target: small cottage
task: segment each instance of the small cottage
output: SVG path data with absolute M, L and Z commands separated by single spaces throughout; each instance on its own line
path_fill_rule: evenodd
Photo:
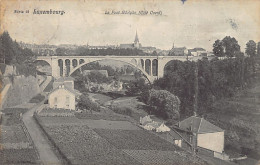
M 162 123 L 156 128 L 156 132 L 166 132 L 170 131 L 170 128 L 168 127 L 163 123 Z
M 143 117 L 144 118 L 140 117 L 140 124 L 142 125 L 146 125 L 148 123 L 152 122 L 152 120 L 148 114 L 147 116 Z
M 66 109 L 75 110 L 75 100 L 77 93 L 73 90 L 70 88 L 65 87 L 65 85 L 60 85 L 50 93 L 48 97 L 49 103 L 49 107 L 52 108 L 59 108 Z
M 159 123 L 152 121 L 153 122 L 146 123 L 143 127 L 144 129 L 149 130 L 157 130 L 155 129 L 159 127 Z

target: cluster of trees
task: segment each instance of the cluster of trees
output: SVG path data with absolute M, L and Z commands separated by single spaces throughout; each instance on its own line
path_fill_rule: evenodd
M 213 52 L 215 56 L 220 57 L 225 57 L 223 56 L 230 57 L 235 57 L 240 54 L 240 47 L 237 40 L 233 37 L 227 36 L 221 40 L 216 40 L 214 44 L 213 45 Z
M 78 102 L 77 104 L 77 108 L 81 110 L 85 111 L 89 110 L 92 114 L 93 111 L 95 111 L 99 112 L 100 110 L 100 106 L 96 103 L 89 99 L 88 95 L 85 93 L 84 93 L 81 95 L 80 96 L 77 101 Z
M 101 73 L 97 71 L 93 71 L 88 74 L 89 75 L 84 75 L 80 74 L 75 77 L 75 88 L 80 91 L 83 92 L 88 92 L 88 88 L 85 87 L 88 86 L 90 85 L 90 82 L 99 84 L 103 83 L 107 83 L 107 84 L 112 82 L 114 80 L 113 77 L 107 77 Z
M 35 56 L 31 50 L 26 48 L 24 49 L 21 48 L 17 42 L 12 40 L 8 32 L 3 32 L 0 36 L 0 63 L 3 63 L 8 65 L 12 65 L 16 66 L 18 74 L 21 74 L 26 76 L 31 75 L 35 75 L 36 73 L 36 68 L 33 63 Z
M 114 49 L 110 48 L 98 49 L 90 49 L 86 47 L 78 47 L 78 48 L 72 51 L 73 50 L 68 50 L 64 48 L 57 48 L 56 51 L 56 55 L 61 56 L 71 55 L 72 54 L 82 56 L 103 56 L 108 55 L 125 56 L 135 56 L 139 55 L 141 56 L 152 55 L 147 53 L 146 53 L 139 49 L 132 49 L 128 48 L 126 49 L 118 48 Z M 68 52 L 70 53 L 67 53 Z
M 158 90 L 152 89 L 148 91 L 148 95 L 145 95 L 144 99 L 146 100 L 145 103 L 151 107 L 150 109 L 151 113 L 155 114 L 165 119 L 176 120 L 178 120 L 180 116 L 179 112 L 180 102 L 179 98 L 173 94 L 168 91 L 164 90 Z
M 257 56 L 258 51 L 255 51 L 260 44 L 256 47 L 253 41 L 249 41 L 246 46 L 246 52 L 249 56 L 245 56 L 240 51 L 240 47 L 235 38 L 226 37 L 222 40 L 217 40 L 213 46 L 214 53 L 219 57 L 230 57 L 223 60 L 215 59 L 209 61 L 206 57 L 196 62 L 192 61 L 170 61 L 165 68 L 165 73 L 163 78 L 156 80 L 152 86 L 145 84 L 145 82 L 141 80 L 131 83 L 127 92 L 130 95 L 140 95 L 141 100 L 152 106 L 156 106 L 160 109 L 163 106 L 164 111 L 158 110 L 159 114 L 165 114 L 167 108 L 162 105 L 162 102 L 158 101 L 158 98 L 148 99 L 152 95 L 147 92 L 151 89 L 160 89 L 158 93 L 164 93 L 160 90 L 165 90 L 177 96 L 181 101 L 179 109 L 181 118 L 183 118 L 194 114 L 194 111 L 200 115 L 204 114 L 211 109 L 214 102 L 219 99 L 232 97 L 237 92 L 251 84 L 255 76 L 255 61 L 254 57 Z M 177 113 L 173 113 L 173 116 L 178 116 Z M 155 96 L 161 96 L 164 94 L 158 94 Z M 165 100 L 169 99 L 161 97 Z M 167 101 L 163 103 L 166 104 Z
M 162 90 L 154 89 L 152 85 L 151 84 L 147 84 L 144 78 L 139 78 L 135 81 L 133 81 L 129 83 L 127 88 L 126 95 L 133 96 L 139 96 L 140 101 L 141 101 L 145 103 L 150 107 L 146 110 L 150 113 L 168 120 L 178 120 L 180 116 L 179 109 L 180 111 L 180 102 L 179 98 L 170 92 L 166 90 Z
M 196 62 L 187 61 L 183 62 L 179 61 L 171 61 L 165 68 L 165 73 L 164 77 L 158 80 L 153 85 L 171 92 L 175 94 L 180 98 L 181 102 L 180 108 L 181 110 L 181 114 L 184 117 L 194 114 L 195 107 L 193 106 L 197 105 L 197 114 L 203 114 L 211 108 L 214 101 L 222 98 L 226 98 L 231 97 L 237 92 L 250 84 L 253 79 L 255 72 L 255 61 L 253 57 L 245 57 L 239 50 L 239 46 L 233 46 L 234 50 L 224 49 L 220 57 L 226 56 L 231 57 L 237 57 L 235 58 L 227 58 L 223 60 L 214 59 L 210 61 L 205 58 Z M 195 94 L 197 94 L 196 100 L 195 98 Z M 231 39 L 232 42 L 236 39 Z M 195 85 L 198 81 L 198 86 Z M 197 92 L 195 91 L 197 86 Z M 196 75 L 196 70 L 198 71 Z M 197 101 L 197 104 L 194 102 Z
M 244 54 L 240 52 L 240 46 L 238 43 L 238 41 L 233 37 L 227 36 L 221 40 L 216 40 L 214 44 L 213 45 L 213 52 L 215 56 L 220 57 L 235 57 L 243 55 Z M 249 40 L 246 44 L 246 49 L 245 53 L 249 56 L 251 57 L 260 56 L 260 43 L 259 41 L 257 45 L 256 42 L 252 40 Z

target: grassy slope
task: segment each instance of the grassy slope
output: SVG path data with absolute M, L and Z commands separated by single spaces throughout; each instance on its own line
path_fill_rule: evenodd
M 212 111 L 205 115 L 208 120 L 213 123 L 219 126 L 225 130 L 225 150 L 227 153 L 231 153 L 237 157 L 236 153 L 244 154 L 250 157 L 255 159 L 260 160 L 260 80 L 260 69 L 258 69 L 257 74 L 256 80 L 252 87 L 243 91 L 239 93 L 234 97 L 229 99 L 217 101 L 214 105 Z

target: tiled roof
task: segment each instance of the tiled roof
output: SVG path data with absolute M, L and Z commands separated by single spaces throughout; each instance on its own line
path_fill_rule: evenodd
M 58 90 L 62 89 L 66 90 L 75 95 L 80 95 L 80 93 L 72 89 L 68 88 L 66 88 L 65 86 L 62 88 L 58 87 L 54 89 L 50 92 L 50 94 Z
M 184 120 L 179 123 L 179 127 L 185 130 L 187 130 L 198 133 L 209 133 L 218 132 L 222 132 L 224 131 L 220 128 L 207 121 L 203 118 L 197 117 L 195 115 Z

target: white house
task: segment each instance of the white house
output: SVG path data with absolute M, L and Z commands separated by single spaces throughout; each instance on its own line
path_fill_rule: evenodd
M 148 121 L 144 121 L 143 128 L 147 130 L 153 130 L 157 132 L 166 132 L 170 131 L 170 128 L 168 127 L 163 123 L 155 122 L 156 121 L 149 122 L 149 120 L 151 118 L 146 118 L 144 119 L 148 119 Z
M 64 86 L 65 85 L 60 85 L 59 87 L 55 89 L 48 95 L 49 107 L 52 108 L 57 108 L 68 109 L 75 110 L 75 100 L 77 93 L 73 90 Z
M 140 117 L 140 124 L 142 125 L 146 125 L 144 124 L 152 122 L 152 120 L 148 114 L 147 116 L 143 117 L 144 118 Z
M 143 127 L 144 129 L 149 130 L 157 130 L 155 129 L 159 127 L 159 123 L 152 121 L 153 122 L 146 123 Z
M 156 128 L 156 132 L 166 132 L 170 131 L 170 128 L 168 127 L 163 123 L 162 123 Z
M 214 155 L 218 153 L 223 153 L 224 149 L 224 130 L 218 127 L 207 121 L 203 118 L 192 116 L 180 122 L 179 123 L 179 127 L 183 130 L 185 130 L 193 133 L 194 137 L 193 135 L 192 141 L 190 138 L 191 143 L 195 144 L 197 149 L 205 149 L 214 153 Z

